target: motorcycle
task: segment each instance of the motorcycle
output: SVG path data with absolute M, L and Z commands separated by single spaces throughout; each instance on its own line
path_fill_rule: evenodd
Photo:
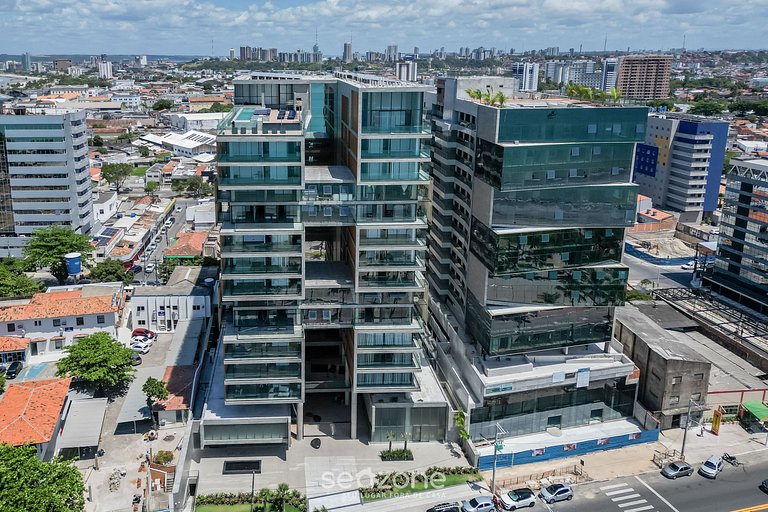
M 727 453 L 724 453 L 722 457 L 724 461 L 734 466 L 739 466 L 739 462 L 736 457 L 731 455 Z

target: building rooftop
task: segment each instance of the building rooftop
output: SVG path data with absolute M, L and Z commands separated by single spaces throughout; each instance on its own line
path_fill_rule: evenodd
M 185 232 L 177 234 L 176 241 L 172 246 L 165 250 L 164 255 L 165 258 L 190 258 L 202 255 L 203 247 L 208 235 L 208 231 L 197 231 L 195 232 Z
M 0 352 L 22 351 L 26 350 L 27 347 L 31 340 L 21 337 L 0 337 Z
M 70 291 L 58 291 L 35 294 L 27 304 L 8 306 L 4 307 L 0 302 L 0 322 L 16 322 L 26 320 L 50 318 L 63 318 L 74 316 L 116 312 L 117 308 L 111 295 L 84 297 L 81 289 Z
M 646 304 L 642 309 L 629 304 L 622 307 L 616 307 L 616 320 L 627 327 L 646 342 L 650 349 L 657 353 L 667 360 L 680 360 L 685 361 L 708 362 L 705 358 L 692 348 L 676 339 L 675 335 L 657 323 L 655 317 L 650 322 L 648 312 L 654 309 L 652 304 Z M 656 318 L 665 318 L 667 313 L 660 313 Z M 673 311 L 677 313 L 670 305 L 663 305 Z M 663 306 L 658 304 L 659 309 Z
M 7 443 L 17 446 L 28 443 L 33 444 L 44 443 L 51 440 L 69 389 L 71 378 L 57 378 L 53 379 L 18 383 L 11 384 L 0 399 L 0 443 Z
M 134 297 L 145 296 L 166 296 L 211 295 L 211 287 L 205 285 L 206 279 L 217 279 L 218 275 L 218 267 L 183 266 L 183 264 L 175 267 L 166 285 L 161 287 L 140 287 L 136 288 L 133 294 Z
M 169 395 L 167 399 L 156 402 L 156 408 L 164 410 L 188 410 L 190 407 L 193 380 L 197 367 L 193 365 L 180 365 L 176 366 L 167 366 L 162 379 L 166 384 Z
M 305 183 L 355 183 L 356 179 L 351 170 L 345 166 L 337 165 L 335 166 L 309 166 L 305 167 Z

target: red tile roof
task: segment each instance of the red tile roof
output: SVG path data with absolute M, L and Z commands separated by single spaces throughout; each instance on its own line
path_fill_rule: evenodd
M 24 351 L 27 347 L 31 340 L 21 337 L 0 337 L 0 352 Z
M 0 443 L 7 443 L 17 446 L 27 443 L 34 444 L 47 442 L 51 440 L 69 389 L 71 378 L 56 378 L 58 379 L 43 380 L 11 384 L 0 399 Z
M 165 256 L 202 256 L 203 247 L 208 235 L 208 231 L 203 231 L 201 232 L 189 232 L 179 233 L 177 236 L 177 242 L 164 252 Z
M 34 319 L 53 318 L 62 318 L 81 315 L 116 312 L 117 308 L 112 303 L 112 296 L 81 297 L 81 290 L 41 293 L 34 295 L 28 304 L 0 308 L 0 322 L 10 322 Z
M 165 400 L 157 402 L 156 408 L 166 410 L 188 410 L 190 405 L 193 380 L 196 366 L 192 365 L 167 366 L 163 378 L 169 393 L 169 397 Z

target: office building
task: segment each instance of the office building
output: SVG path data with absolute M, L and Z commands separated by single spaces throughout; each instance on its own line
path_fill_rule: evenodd
M 465 91 L 481 84 L 503 91 L 515 85 L 508 77 L 438 78 L 436 94 L 428 94 L 425 108 L 434 130 L 432 202 L 428 261 L 430 353 L 444 378 L 454 406 L 466 412 L 467 431 L 474 442 L 501 437 L 535 434 L 554 428 L 565 429 L 632 417 L 636 386 L 633 362 L 610 345 L 615 307 L 624 304 L 628 268 L 621 263 L 625 230 L 635 223 L 637 186 L 630 182 L 635 144 L 644 140 L 647 111 L 645 107 L 609 107 L 565 99 L 532 100 L 513 98 L 502 109 L 470 100 Z
M 669 88 L 672 60 L 672 55 L 629 55 L 620 58 L 617 79 L 617 87 L 625 98 L 646 100 L 663 99 L 669 97 Z
M 727 176 L 715 265 L 711 276 L 705 276 L 705 280 L 711 287 L 712 291 L 736 301 L 764 315 L 768 314 L 768 159 L 745 159 L 730 159 L 732 168 Z
M 235 60 L 235 50 L 234 48 L 230 48 L 229 51 L 229 60 L 231 61 Z
M 57 115 L 24 115 L 23 109 L 16 109 L 16 115 L 0 115 L 0 255 L 19 257 L 27 237 L 36 230 L 53 225 L 67 227 L 78 233 L 90 233 L 93 222 L 90 170 L 88 156 L 85 119 L 85 110 Z
M 352 61 L 352 47 L 351 43 L 344 43 L 342 60 L 346 63 L 351 63 Z
M 113 79 L 113 67 L 111 62 L 106 61 L 98 62 L 98 75 L 100 79 Z
M 32 71 L 32 61 L 31 56 L 29 52 L 25 52 L 22 56 L 22 67 L 24 71 Z
M 690 115 L 665 113 L 649 115 L 644 144 L 638 144 L 636 155 L 634 180 L 639 186 L 639 193 L 651 198 L 655 207 L 670 211 L 679 212 L 679 221 L 685 223 L 698 223 L 717 209 L 719 191 L 728 133 L 728 123 Z
M 602 61 L 601 80 L 600 89 L 604 91 L 609 92 L 612 88 L 616 87 L 619 63 L 619 59 L 615 58 L 607 58 Z
M 425 147 L 432 136 L 422 116 L 424 86 L 374 76 L 340 72 L 333 75 L 298 75 L 253 73 L 250 79 L 234 80 L 235 107 L 218 128 L 217 218 L 221 228 L 222 334 L 200 427 L 201 446 L 290 443 L 293 428 L 297 439 L 317 430 L 319 421 L 334 423 L 331 436 L 385 442 L 388 434 L 407 434 L 413 442 L 445 439 L 449 412 L 445 398 L 422 349 L 426 308 L 425 254 L 425 203 L 429 179 L 425 169 L 430 159 Z
M 512 63 L 509 70 L 511 74 L 518 82 L 519 90 L 523 92 L 534 92 L 538 90 L 539 67 L 539 63 L 520 62 L 522 63 Z
M 385 57 L 386 62 L 394 63 L 398 61 L 399 57 L 398 46 L 393 44 L 387 46 Z

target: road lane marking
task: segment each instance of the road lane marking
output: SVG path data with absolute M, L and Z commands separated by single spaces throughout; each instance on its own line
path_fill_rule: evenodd
M 768 504 L 761 504 L 763 505 L 758 505 L 731 511 L 732 512 L 757 512 L 761 511 L 768 510 Z
M 619 496 L 611 499 L 613 502 L 626 501 L 624 500 L 639 498 L 641 495 L 637 493 L 628 495 L 623 496 Z
M 634 477 L 647 488 L 655 495 L 664 503 L 674 512 L 681 512 L 677 508 L 673 506 L 670 502 L 648 484 L 644 481 L 638 476 Z
M 616 484 L 600 487 L 599 490 L 604 491 L 628 486 L 628 483 L 619 483 L 621 484 Z
M 648 503 L 648 501 L 644 499 L 640 499 L 642 500 L 637 500 L 632 502 L 622 503 L 618 503 L 617 505 L 622 508 L 631 506 L 640 505 Z
M 640 512 L 650 510 L 654 508 L 654 506 L 648 505 L 649 506 L 645 506 L 627 510 L 621 512 Z
M 634 488 L 628 487 L 623 489 L 608 492 L 604 492 L 606 496 L 612 496 L 626 493 L 630 492 L 634 492 Z

